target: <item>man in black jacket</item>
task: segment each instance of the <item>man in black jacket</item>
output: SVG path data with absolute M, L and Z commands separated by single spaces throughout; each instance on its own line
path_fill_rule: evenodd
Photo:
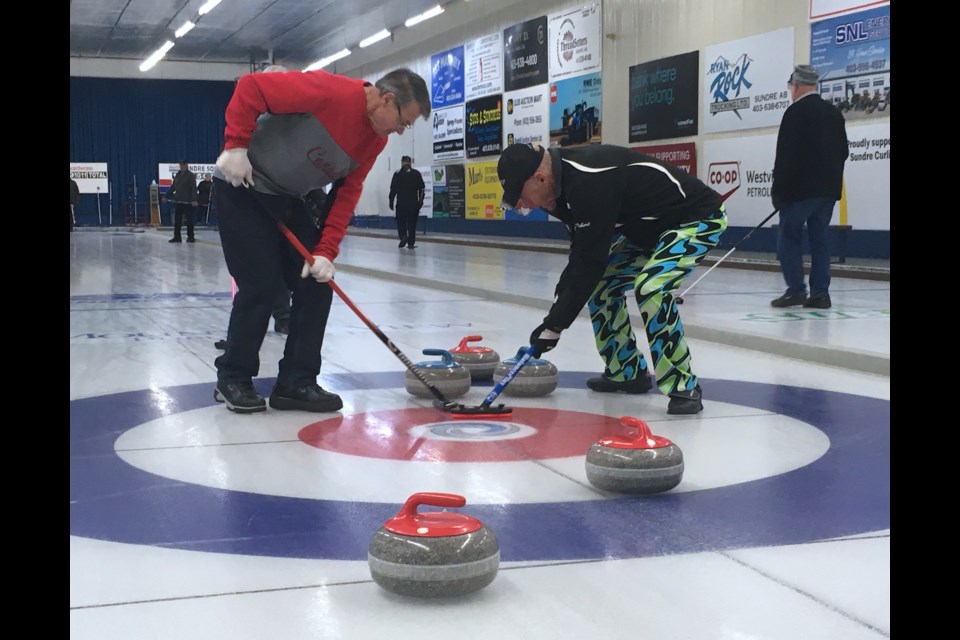
M 584 305 L 588 305 L 598 350 L 606 366 L 603 376 L 587 380 L 587 386 L 597 392 L 643 393 L 651 388 L 645 360 L 631 328 L 625 294 L 633 288 L 645 327 L 658 388 L 669 397 L 668 414 L 697 414 L 703 409 L 700 386 L 691 368 L 691 357 L 684 336 L 674 292 L 717 243 L 728 223 L 721 196 L 698 179 L 673 166 L 633 150 L 612 145 L 544 149 L 533 145 L 514 144 L 506 147 L 498 163 L 498 175 L 504 189 L 503 208 L 521 210 L 538 207 L 566 224 L 571 240 L 570 258 L 555 288 L 555 301 L 545 319 L 529 336 L 536 357 L 556 346 L 561 332 L 573 323 Z
M 780 223 L 778 229 L 778 256 L 787 289 L 783 295 L 771 301 L 771 306 L 780 308 L 801 305 L 811 308 L 826 309 L 832 307 L 829 294 L 830 270 L 829 226 L 836 202 L 841 199 L 844 164 L 849 154 L 844 118 L 840 111 L 822 99 L 816 90 L 819 77 L 816 69 L 809 65 L 797 65 L 788 81 L 792 103 L 783 114 L 778 135 L 771 193 L 774 208 L 780 210 Z M 810 289 L 808 298 L 803 269 L 802 232 L 806 224 L 811 254 Z
M 175 205 L 174 237 L 168 242 L 175 243 L 182 242 L 181 230 L 185 219 L 187 226 L 187 243 L 195 242 L 194 233 L 194 208 L 197 204 L 198 197 L 196 175 L 189 170 L 189 166 L 187 160 L 181 160 L 179 164 L 179 170 L 173 179 L 171 188 Z M 165 199 L 172 197 L 168 194 Z
M 401 168 L 395 172 L 392 178 L 389 194 L 389 208 L 394 211 L 394 204 L 396 200 L 396 220 L 400 242 L 399 247 L 415 248 L 416 230 L 419 212 L 423 204 L 425 192 L 425 186 L 422 176 L 418 170 L 412 169 L 412 157 L 404 155 L 401 159 Z
M 70 179 L 70 231 L 73 232 L 75 224 L 75 206 L 79 201 L 80 193 L 79 186 L 71 176 Z

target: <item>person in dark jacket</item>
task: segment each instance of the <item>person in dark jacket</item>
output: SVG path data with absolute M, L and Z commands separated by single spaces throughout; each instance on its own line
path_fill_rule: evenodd
M 75 206 L 79 203 L 80 192 L 79 187 L 75 180 L 71 177 L 70 180 L 70 231 L 73 232 L 75 224 Z
M 425 186 L 421 173 L 412 167 L 412 157 L 404 155 L 401 159 L 401 168 L 395 172 L 392 178 L 389 194 L 389 207 L 392 211 L 396 200 L 396 220 L 400 242 L 399 247 L 415 248 L 416 230 L 420 210 L 423 204 L 425 192 Z
M 844 116 L 815 92 L 819 77 L 817 70 L 809 65 L 797 65 L 788 80 L 792 103 L 784 112 L 778 134 L 771 192 L 774 209 L 780 209 L 780 223 L 778 227 L 778 256 L 787 289 L 783 295 L 771 301 L 771 306 L 780 308 L 801 305 L 809 308 L 826 309 L 832 307 L 829 294 L 830 270 L 829 226 L 836 202 L 841 199 L 844 165 L 849 153 Z M 811 261 L 808 296 L 804 279 L 802 239 L 804 225 L 809 238 Z
M 702 410 L 702 391 L 692 367 L 675 297 L 680 285 L 718 242 L 728 223 L 721 196 L 698 179 L 655 158 L 624 147 L 608 145 L 545 149 L 529 144 L 512 144 L 505 149 L 498 162 L 498 176 L 504 189 L 502 208 L 524 211 L 538 207 L 564 223 L 572 240 L 568 262 L 555 287 L 555 301 L 545 319 L 529 336 L 535 358 L 557 346 L 561 332 L 572 324 L 586 303 L 589 310 L 599 354 L 606 365 L 602 376 L 587 381 L 587 386 L 597 392 L 644 393 L 651 388 L 645 357 L 639 348 L 630 323 L 625 295 L 632 288 L 644 323 L 658 388 L 669 397 L 668 414 L 696 414 Z
M 171 188 L 173 192 L 172 196 L 168 194 L 165 199 L 173 198 L 175 206 L 174 237 L 168 242 L 173 243 L 183 242 L 181 232 L 184 221 L 186 221 L 187 229 L 187 243 L 195 242 L 194 231 L 194 209 L 197 205 L 198 192 L 197 188 L 196 175 L 189 170 L 189 166 L 187 160 L 180 160 L 179 165 L 179 170 L 173 179 Z
M 199 221 L 209 221 L 209 210 L 211 199 L 211 195 L 213 183 L 211 174 L 207 174 L 197 185 L 198 195 L 197 199 L 199 207 L 198 212 Z

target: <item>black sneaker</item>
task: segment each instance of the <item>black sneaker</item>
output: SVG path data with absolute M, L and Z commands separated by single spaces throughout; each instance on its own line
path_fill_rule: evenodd
M 823 309 L 827 309 L 831 308 L 831 300 L 829 294 L 825 293 L 809 297 L 802 305 L 807 308 Z
M 255 390 L 252 382 L 227 383 L 218 381 L 213 398 L 218 402 L 224 402 L 229 410 L 242 414 L 266 411 L 265 399 Z
M 305 384 L 291 387 L 276 385 L 269 398 L 271 408 L 282 410 L 299 410 L 315 412 L 332 412 L 340 410 L 343 406 L 342 399 L 338 395 L 324 390 L 318 385 L 314 383 Z
M 177 238 L 173 238 L 168 241 L 170 243 L 181 243 L 182 241 L 181 239 Z
M 289 334 L 289 325 L 290 321 L 289 318 L 274 318 L 274 332 L 286 335 Z
M 225 339 L 223 340 L 219 340 L 214 343 L 215 348 L 219 350 L 225 350 L 226 345 L 226 341 Z
M 805 293 L 801 294 L 790 294 L 786 293 L 776 299 L 772 300 L 770 304 L 772 307 L 781 308 L 803 305 L 807 300 L 807 296 Z
M 679 391 L 670 394 L 667 413 L 670 414 L 682 414 L 687 415 L 699 413 L 703 409 L 701 388 L 698 384 L 693 390 Z
M 407 243 L 405 240 L 401 240 L 398 245 L 399 248 L 403 248 L 406 247 Z
M 621 392 L 629 394 L 638 394 L 645 393 L 652 388 L 652 383 L 649 375 L 645 374 L 635 379 L 628 381 L 615 381 L 605 377 L 596 377 L 587 380 L 586 384 L 591 390 L 603 393 L 617 392 Z
M 195 242 L 195 238 L 194 238 L 190 237 L 192 238 L 187 238 L 186 242 L 189 243 L 193 243 Z
M 410 244 L 406 247 L 409 249 L 415 249 L 416 247 L 416 245 L 412 244 Z

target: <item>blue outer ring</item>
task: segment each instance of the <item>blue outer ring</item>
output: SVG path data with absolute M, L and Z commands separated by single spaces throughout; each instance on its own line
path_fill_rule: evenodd
M 705 490 L 590 501 L 467 506 L 464 512 L 483 521 L 498 537 L 504 562 L 639 557 L 800 543 L 890 528 L 890 404 L 887 400 L 798 387 L 716 379 L 701 381 L 708 397 L 784 415 L 816 426 L 830 438 L 831 446 L 823 456 L 802 468 L 767 478 Z M 142 390 L 71 401 L 71 535 L 103 540 L 220 553 L 317 559 L 366 560 L 371 535 L 398 511 L 400 504 L 318 500 L 273 496 L 187 484 L 137 469 L 119 458 L 112 447 L 119 436 L 131 428 L 166 415 L 213 405 L 211 382 L 164 388 L 164 406 L 156 406 L 154 392 Z M 404 373 L 324 375 L 324 381 L 339 390 L 404 387 Z M 590 372 L 561 372 L 559 387 L 582 388 Z M 272 387 L 273 379 L 259 379 L 254 383 L 265 396 Z

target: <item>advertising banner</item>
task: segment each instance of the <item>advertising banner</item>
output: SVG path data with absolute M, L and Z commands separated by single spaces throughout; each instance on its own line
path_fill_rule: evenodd
M 81 194 L 92 194 L 103 193 L 105 194 L 109 192 L 109 184 L 107 163 L 93 162 L 87 163 L 70 162 L 70 176 L 77 184 Z
M 637 142 L 691 136 L 698 134 L 699 90 L 699 52 L 695 51 L 632 66 L 629 70 L 629 142 Z
M 496 94 L 467 102 L 465 107 L 466 127 L 465 145 L 467 158 L 499 155 L 502 149 L 503 129 L 502 95 Z
M 462 45 L 434 55 L 431 58 L 432 108 L 437 109 L 464 102 L 464 49 Z
M 549 40 L 549 81 L 601 71 L 602 38 L 601 33 L 601 12 L 599 3 L 594 2 L 561 11 L 548 16 Z
M 492 94 L 501 93 L 503 89 L 502 34 L 498 32 L 465 43 L 465 99 L 470 100 Z
M 890 81 L 891 71 L 890 48 L 890 6 L 883 7 L 811 24 L 810 60 L 821 76 L 818 90 L 821 96 L 840 110 L 847 122 L 890 117 Z
M 548 82 L 547 35 L 547 17 L 543 16 L 506 28 L 503 33 L 504 67 L 504 91 L 512 91 Z
M 636 146 L 632 148 L 643 153 L 654 157 L 664 162 L 668 163 L 681 169 L 693 176 L 697 176 L 697 159 L 695 143 L 689 142 L 687 143 L 681 143 L 662 145 L 656 145 Z
M 503 193 L 497 174 L 497 162 L 479 162 L 466 165 L 466 174 L 467 178 L 466 193 L 467 200 L 466 209 L 466 218 L 475 220 L 488 219 L 504 220 L 504 214 L 500 207 Z
M 704 69 L 703 132 L 710 133 L 773 126 L 778 126 L 786 109 L 790 104 L 787 82 L 794 67 L 794 28 L 790 27 L 747 38 L 707 47 L 702 65 Z
M 563 147 L 597 143 L 601 142 L 601 115 L 602 87 L 601 74 L 596 73 L 563 80 L 550 84 L 550 145 Z
M 549 123 L 549 85 L 539 85 L 532 87 L 510 92 L 504 94 L 503 132 L 505 146 L 516 143 L 524 144 L 529 143 L 537 143 L 543 146 L 548 146 L 550 130 Z
M 437 109 L 432 112 L 433 126 L 433 161 L 448 159 L 464 159 L 464 137 L 465 133 L 464 118 L 464 106 L 463 104 L 443 109 Z
M 423 206 L 420 210 L 420 215 L 431 218 L 433 211 L 433 172 L 430 166 L 423 167 L 413 167 L 421 173 L 425 185 Z

